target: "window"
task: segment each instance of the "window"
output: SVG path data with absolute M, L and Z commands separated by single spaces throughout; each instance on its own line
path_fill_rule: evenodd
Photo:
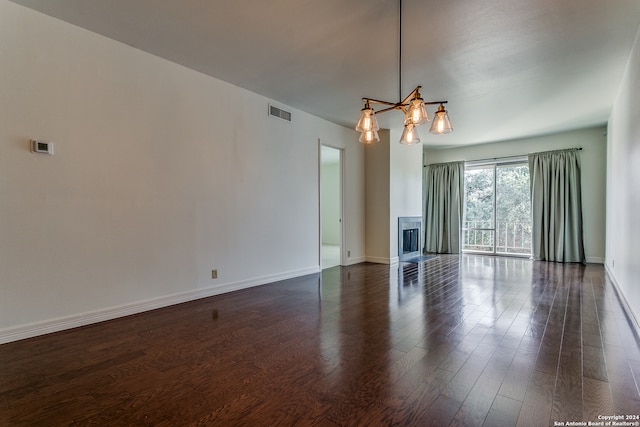
M 466 252 L 476 252 L 503 255 L 518 255 L 529 256 L 531 252 L 531 229 L 528 163 L 523 159 L 512 161 L 467 164 L 465 170 L 465 205 L 462 231 L 463 235 L 462 249 Z

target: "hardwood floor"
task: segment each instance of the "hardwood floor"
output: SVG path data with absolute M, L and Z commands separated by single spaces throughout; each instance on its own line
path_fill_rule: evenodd
M 232 426 L 318 425 L 323 426 L 513 426 L 544 426 L 567 421 L 600 421 L 598 416 L 640 415 L 640 342 L 601 266 L 534 262 L 526 259 L 465 256 L 440 256 L 420 264 L 401 264 L 394 270 L 385 265 L 365 264 L 327 269 L 320 275 L 307 276 L 0 346 L 0 425 L 51 426 L 81 425 Z

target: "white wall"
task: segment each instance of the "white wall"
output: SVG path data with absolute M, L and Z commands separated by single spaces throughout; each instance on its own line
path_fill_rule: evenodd
M 607 224 L 606 267 L 610 275 L 621 290 L 636 319 L 640 319 L 640 165 L 640 32 L 636 39 L 621 86 L 613 107 L 609 122 L 607 164 Z
M 390 252 L 393 260 L 398 260 L 398 217 L 422 217 L 422 181 L 423 165 L 422 160 L 423 144 L 408 146 L 399 143 L 402 131 L 392 130 L 390 138 L 390 220 Z M 424 132 L 428 130 L 425 124 L 420 131 Z
M 366 213 L 365 217 L 366 231 L 366 261 L 390 264 L 390 243 L 389 234 L 390 212 L 390 182 L 389 139 L 390 141 L 389 130 L 380 129 L 379 133 L 380 141 L 372 144 L 365 145 L 365 199 Z
M 268 99 L 15 4 L 0 0 L 0 199 L 0 342 L 6 341 L 270 281 L 319 271 L 319 141 L 328 141 L 345 149 L 345 201 L 346 244 L 354 260 L 364 259 L 364 153 L 355 132 L 282 105 L 293 113 L 293 124 L 267 117 Z M 29 153 L 29 138 L 55 141 L 55 156 Z M 211 280 L 212 268 L 218 268 L 218 279 Z
M 365 146 L 366 172 L 366 260 L 372 262 L 394 264 L 398 262 L 398 216 L 422 216 L 422 145 L 407 146 L 399 143 L 401 132 L 394 130 L 379 130 L 380 142 Z
M 529 153 L 576 147 L 584 148 L 580 153 L 581 165 L 584 242 L 587 262 L 603 263 L 605 256 L 605 225 L 606 149 L 605 127 L 596 127 L 531 138 L 465 147 L 439 150 L 425 150 L 425 164 L 438 163 L 462 160 L 466 161 L 499 157 L 525 155 Z

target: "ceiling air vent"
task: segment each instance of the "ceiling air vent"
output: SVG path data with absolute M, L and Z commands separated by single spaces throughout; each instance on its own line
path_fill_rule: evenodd
M 287 111 L 285 111 L 279 108 L 272 105 L 269 105 L 269 112 L 270 116 L 272 116 L 291 122 L 291 113 Z

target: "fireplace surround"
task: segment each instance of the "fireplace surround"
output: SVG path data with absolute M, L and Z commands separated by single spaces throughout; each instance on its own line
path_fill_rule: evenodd
M 400 261 L 417 256 L 421 255 L 422 217 L 398 217 L 398 255 Z

